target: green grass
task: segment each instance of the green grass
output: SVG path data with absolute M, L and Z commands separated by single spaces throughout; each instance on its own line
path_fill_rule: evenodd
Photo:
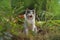
M 10 32 L 14 36 L 11 38 L 11 40 L 13 39 L 14 40 L 16 39 L 16 40 L 60 40 L 60 20 L 52 20 L 48 22 L 40 21 L 40 22 L 37 21 L 36 24 L 37 27 L 38 27 L 40 30 L 44 30 L 38 33 L 37 35 L 36 35 L 32 32 L 30 30 L 31 34 L 30 34 L 27 36 L 22 31 L 23 30 L 23 25 L 22 24 L 17 24 L 12 22 L 8 26 L 11 25 L 12 27 L 10 29 L 8 29 L 5 31 L 2 29 L 2 26 L 0 26 L 0 30 L 1 32 L 0 32 L 0 35 L 2 35 L 2 38 L 4 38 L 4 35 L 6 36 L 4 33 L 4 32 Z M 0 37 L 1 37 L 1 36 Z
M 30 35 L 26 36 L 22 33 L 16 36 L 20 36 L 18 37 L 21 38 L 23 40 L 23 39 L 26 40 L 60 40 L 60 27 L 59 23 L 60 25 L 60 20 L 52 20 L 48 22 L 47 23 L 43 21 L 44 22 L 36 22 L 36 26 L 40 28 L 38 29 L 44 30 L 36 35 L 32 35 L 35 33 L 31 34 L 28 34 Z M 15 32 L 16 32 L 16 31 L 15 30 Z M 16 34 L 15 33 L 15 35 L 16 35 Z

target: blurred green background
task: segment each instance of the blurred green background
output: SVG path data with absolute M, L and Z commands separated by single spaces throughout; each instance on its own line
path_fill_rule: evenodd
M 0 0 L 0 40 L 60 40 L 60 0 Z M 40 31 L 41 30 L 43 31 L 41 32 L 36 36 L 33 36 L 33 34 L 28 36 L 27 38 L 27 36 L 25 37 L 22 32 L 24 28 L 23 29 L 23 25 L 24 19 L 22 19 L 18 17 L 20 14 L 24 14 L 24 10 L 26 10 L 26 8 L 30 8 L 28 7 L 34 8 L 36 12 L 36 25 Z

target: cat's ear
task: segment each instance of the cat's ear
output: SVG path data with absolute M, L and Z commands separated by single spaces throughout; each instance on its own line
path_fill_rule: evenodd
M 27 8 L 26 7 L 25 14 L 26 14 L 29 9 Z
M 29 10 L 27 7 L 26 10 Z

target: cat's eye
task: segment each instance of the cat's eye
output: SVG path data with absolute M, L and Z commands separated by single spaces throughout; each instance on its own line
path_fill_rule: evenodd
M 30 13 L 30 11 L 27 11 L 27 13 Z

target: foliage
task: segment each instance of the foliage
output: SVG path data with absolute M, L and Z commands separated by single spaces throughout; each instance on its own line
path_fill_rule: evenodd
M 30 40 L 60 40 L 60 31 L 59 33 L 60 29 L 60 0 L 0 0 L 0 40 L 20 40 L 18 39 L 25 40 L 23 39 Z M 36 11 L 37 16 L 36 17 L 38 16 L 39 21 L 38 22 L 36 18 L 36 26 L 37 26 L 39 30 L 37 31 L 42 30 L 42 31 L 38 33 L 40 34 L 35 35 L 33 34 L 35 33 L 31 32 L 32 34 L 27 35 L 29 36 L 24 35 L 22 31 L 24 30 L 23 25 L 24 19 L 22 19 L 18 17 L 20 14 L 24 14 L 24 12 L 26 9 L 27 8 L 31 7 L 35 9 Z

